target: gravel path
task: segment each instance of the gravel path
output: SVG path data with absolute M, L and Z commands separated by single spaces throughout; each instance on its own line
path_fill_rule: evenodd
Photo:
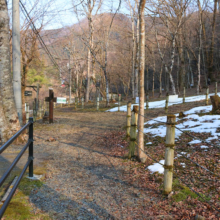
M 129 174 L 130 170 L 128 166 L 123 166 L 122 159 L 112 156 L 106 146 L 99 145 L 98 138 L 105 138 L 105 133 L 111 131 L 120 131 L 125 124 L 126 118 L 126 113 L 120 112 L 111 113 L 99 112 L 77 112 L 72 109 L 65 108 L 55 110 L 55 124 L 44 124 L 40 121 L 35 124 L 35 152 L 36 164 L 46 160 L 47 164 L 47 172 L 44 186 L 38 191 L 34 192 L 31 196 L 31 202 L 38 208 L 50 214 L 52 219 L 172 219 L 172 216 L 165 216 L 161 215 L 154 218 L 148 218 L 144 211 L 140 214 L 140 210 L 147 210 L 147 207 L 157 205 L 153 198 L 149 198 L 147 189 L 141 189 L 136 185 L 132 185 L 125 181 L 124 175 Z M 178 105 L 170 108 L 170 112 L 177 112 L 186 110 L 204 104 L 198 102 L 185 105 Z M 164 109 L 157 109 L 149 111 L 146 115 L 151 118 L 160 115 L 165 115 Z
M 119 163 L 119 159 L 111 156 L 105 146 L 98 146 L 97 139 L 105 136 L 105 131 L 115 131 L 125 125 L 126 117 L 126 113 L 75 113 L 67 112 L 63 113 L 57 111 L 55 123 L 52 125 L 36 123 L 35 128 L 35 155 L 39 155 L 38 153 L 43 151 L 47 156 L 47 172 L 45 185 L 37 192 L 31 194 L 31 201 L 37 207 L 44 211 L 49 213 L 52 219 L 132 219 L 132 214 L 130 210 L 134 210 L 134 208 L 143 203 L 146 198 L 145 193 L 140 193 L 139 189 L 124 182 L 122 176 L 126 169 L 121 166 L 117 166 Z M 56 138 L 55 142 L 46 142 L 50 138 Z M 38 160 L 43 158 L 35 156 Z

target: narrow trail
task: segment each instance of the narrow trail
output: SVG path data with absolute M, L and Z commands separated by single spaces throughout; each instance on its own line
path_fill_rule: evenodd
M 38 157 L 39 153 L 43 151 L 48 158 L 44 157 L 47 161 L 47 171 L 45 185 L 35 194 L 31 195 L 31 201 L 37 207 L 44 211 L 50 213 L 52 219 L 132 219 L 133 214 L 128 210 L 133 210 L 132 206 L 142 205 L 147 196 L 136 187 L 130 185 L 123 181 L 122 175 L 127 169 L 117 165 L 121 159 L 113 157 L 109 153 L 105 146 L 99 146 L 96 139 L 105 137 L 105 132 L 114 131 L 125 126 L 126 117 L 126 113 L 106 113 L 102 112 L 94 113 L 89 112 L 85 113 L 68 112 L 62 113 L 65 109 L 61 109 L 61 112 L 56 111 L 55 118 L 55 123 L 52 125 L 46 124 L 42 131 L 42 124 L 36 122 L 35 129 L 35 158 L 42 159 Z M 55 142 L 47 142 L 49 137 L 56 138 Z

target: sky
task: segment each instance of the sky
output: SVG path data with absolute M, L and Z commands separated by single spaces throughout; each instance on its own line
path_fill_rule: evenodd
M 65 26 L 69 26 L 78 22 L 78 20 L 74 12 L 73 5 L 73 1 L 75 5 L 76 4 L 80 2 L 82 0 L 38 0 L 38 5 L 35 5 L 36 0 L 21 0 L 21 1 L 25 6 L 25 7 L 32 17 L 36 16 L 40 10 L 42 14 L 44 12 L 45 12 L 44 21 L 45 24 L 44 29 L 56 29 L 61 28 Z M 119 4 L 119 0 L 103 0 L 103 3 L 101 8 L 98 13 L 108 12 L 112 12 L 113 14 L 116 10 Z M 122 4 L 119 12 L 125 13 L 129 13 L 124 4 L 124 0 L 122 0 Z M 36 27 L 39 27 L 41 23 L 42 19 L 40 18 L 34 21 Z M 85 18 L 85 15 L 82 9 L 80 14 L 79 12 L 79 19 L 81 19 Z M 25 18 L 23 14 L 22 15 L 22 11 L 20 8 L 21 24 L 21 26 Z M 11 15 L 11 10 L 12 6 L 11 5 L 12 0 L 8 0 L 9 12 Z M 83 9 L 79 6 L 78 5 L 78 10 L 80 10 L 80 8 Z

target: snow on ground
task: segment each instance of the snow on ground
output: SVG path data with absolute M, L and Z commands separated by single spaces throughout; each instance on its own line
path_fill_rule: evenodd
M 185 102 L 193 102 L 198 101 L 205 100 L 206 95 L 197 95 L 199 96 L 195 96 L 187 97 L 185 98 Z M 165 107 L 165 100 L 163 100 L 159 101 L 149 102 L 149 108 L 161 108 Z M 179 104 L 182 103 L 183 98 L 181 97 L 182 98 L 178 98 L 176 102 L 169 102 L 169 106 L 171 106 L 175 104 Z M 123 105 L 125 106 L 120 106 L 120 111 L 127 111 L 127 105 Z M 118 107 L 116 107 L 106 111 L 110 112 L 114 112 L 118 111 Z M 191 113 L 190 112 L 188 113 L 186 111 L 186 114 L 188 114 L 196 113 L 196 111 L 200 111 L 199 107 L 193 109 L 196 109 L 192 111 L 195 111 Z M 206 110 L 203 110 L 206 112 L 211 110 L 208 110 L 212 107 L 210 107 Z M 214 94 L 209 94 L 209 97 L 215 94 L 213 93 Z M 145 110 L 146 108 L 146 102 L 145 104 Z M 220 93 L 217 94 L 220 95 Z M 137 105 L 139 104 L 134 104 Z M 133 104 L 132 107 L 133 109 Z
M 197 144 L 202 142 L 199 140 L 194 140 L 188 143 L 191 144 Z
M 163 164 L 164 166 L 165 160 L 160 160 L 159 163 L 154 163 L 154 164 L 147 167 L 147 169 L 149 169 L 152 173 L 156 172 L 160 172 L 158 173 L 162 174 L 164 173 L 164 167 L 160 164 Z
M 203 139 L 202 135 L 199 135 L 199 133 L 210 133 L 210 136 L 214 136 L 206 139 L 207 140 L 204 141 L 209 142 L 214 139 L 219 139 L 220 135 L 217 131 L 217 130 L 220 126 L 220 115 L 208 115 L 200 116 L 195 113 L 206 112 L 211 111 L 212 106 L 202 106 L 200 107 L 193 108 L 190 110 L 183 113 L 188 115 L 187 116 L 183 118 L 179 119 L 177 118 L 178 123 L 177 127 L 184 131 L 198 133 L 198 138 L 199 136 Z M 154 136 L 166 137 L 166 116 L 161 116 L 154 119 L 152 119 L 144 124 L 149 126 L 148 127 L 144 129 L 144 133 L 153 135 Z M 160 164 L 156 163 L 147 167 L 152 173 L 155 172 L 163 173 L 163 168 Z M 202 142 L 199 140 L 195 139 L 191 141 L 188 143 L 192 145 L 195 144 L 199 144 Z M 176 129 L 175 132 L 175 138 L 178 139 L 182 133 L 182 132 Z M 181 154 L 187 155 L 185 156 L 189 157 L 190 155 L 185 152 L 180 152 L 182 153 L 177 155 L 176 159 L 182 156 Z M 205 151 L 211 146 L 202 145 L 199 147 Z M 184 167 L 185 167 L 185 164 L 180 164 Z M 164 161 L 160 162 L 161 163 Z
M 220 127 L 220 115 L 208 115 L 200 116 L 195 113 L 206 112 L 207 112 L 211 110 L 212 106 L 203 106 L 199 107 L 193 108 L 190 110 L 183 113 L 185 114 L 189 114 L 185 117 L 183 122 L 178 124 L 177 127 L 184 131 L 186 131 L 198 133 L 211 133 L 212 137 L 207 138 L 206 141 L 208 142 L 213 139 L 217 139 L 220 134 L 220 133 L 217 132 L 217 128 Z M 160 116 L 145 123 L 145 125 L 154 125 L 152 126 L 148 126 L 148 128 L 144 128 L 144 133 L 147 133 L 152 135 L 155 136 L 165 137 L 166 133 L 166 124 L 162 125 L 161 124 L 156 127 L 155 128 L 155 124 L 164 123 L 166 122 L 166 116 Z M 175 138 L 178 139 L 182 133 L 182 132 L 176 129 L 175 134 Z M 190 144 L 194 144 L 201 143 L 201 141 L 199 140 L 194 140 L 188 143 Z M 177 118 L 177 121 L 182 120 Z
M 202 145 L 199 147 L 203 149 L 210 148 L 208 146 Z

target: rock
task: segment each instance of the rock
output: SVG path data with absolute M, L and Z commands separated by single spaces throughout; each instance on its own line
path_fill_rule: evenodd
M 182 112 L 179 113 L 179 118 L 182 118 L 187 116 Z
M 56 139 L 51 137 L 45 141 L 49 142 L 53 142 L 57 140 Z
M 196 215 L 195 220 L 205 220 L 205 217 L 198 215 Z
M 213 95 L 215 96 L 210 96 L 210 98 L 212 105 L 212 113 L 220 114 L 220 97 L 217 95 Z

